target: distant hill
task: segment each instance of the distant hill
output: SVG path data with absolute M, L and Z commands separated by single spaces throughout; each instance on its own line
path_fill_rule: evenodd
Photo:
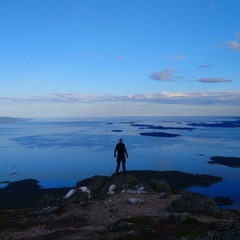
M 3 116 L 1 117 L 0 118 L 0 123 L 10 123 L 23 122 L 28 121 L 31 119 L 23 118 L 15 118 Z

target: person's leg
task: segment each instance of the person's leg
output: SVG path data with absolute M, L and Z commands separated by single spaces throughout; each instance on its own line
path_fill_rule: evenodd
M 124 160 L 123 159 L 122 164 L 124 175 L 126 174 L 126 163 L 125 165 L 126 161 Z
M 118 159 L 116 169 L 116 173 L 117 175 L 120 167 L 120 161 Z

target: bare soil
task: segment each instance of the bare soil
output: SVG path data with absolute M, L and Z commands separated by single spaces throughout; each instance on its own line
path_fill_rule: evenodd
M 3 240 L 46 240 L 52 240 L 56 239 L 65 240 L 83 240 L 106 239 L 139 239 L 160 239 L 164 240 L 179 239 L 184 236 L 195 236 L 216 228 L 216 223 L 221 222 L 229 222 L 239 220 L 239 213 L 235 212 L 223 211 L 221 218 L 214 218 L 207 216 L 193 216 L 194 220 L 180 224 L 174 224 L 166 221 L 166 217 L 169 213 L 169 209 L 171 202 L 179 197 L 178 195 L 156 193 L 150 194 L 142 194 L 125 193 L 121 194 L 113 194 L 104 200 L 93 200 L 79 204 L 75 204 L 62 207 L 53 214 L 36 216 L 30 214 L 34 209 L 9 211 L 0 211 L 0 239 Z M 140 228 L 121 231 L 111 231 L 109 226 L 121 219 L 131 222 L 138 222 Z M 141 198 L 145 202 L 140 204 L 134 205 L 127 202 L 130 197 Z

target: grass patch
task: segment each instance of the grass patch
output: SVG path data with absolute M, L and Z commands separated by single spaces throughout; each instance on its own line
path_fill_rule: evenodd
M 32 227 L 36 226 L 40 226 L 44 224 L 41 221 L 37 220 L 29 215 L 30 210 L 3 210 L 1 211 L 0 212 L 0 232 L 8 230 L 15 231 L 23 231 L 27 230 Z
M 122 219 L 123 221 L 136 224 L 141 231 L 145 230 L 145 229 L 150 227 L 154 227 L 154 222 L 151 218 L 147 217 L 133 217 L 135 218 L 130 218 Z

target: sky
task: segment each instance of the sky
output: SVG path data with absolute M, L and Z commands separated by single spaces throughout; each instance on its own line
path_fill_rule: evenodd
M 240 0 L 20 0 L 0 0 L 0 116 L 19 117 L 74 117 L 133 116 L 240 116 Z

